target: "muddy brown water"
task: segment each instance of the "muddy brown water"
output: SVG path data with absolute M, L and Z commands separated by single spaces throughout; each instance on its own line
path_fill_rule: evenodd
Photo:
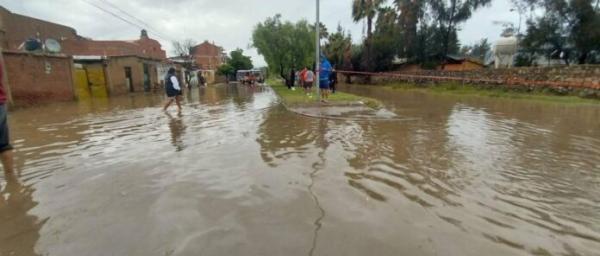
M 187 93 L 184 114 L 164 114 L 160 109 L 162 96 L 141 94 L 91 102 L 61 103 L 13 111 L 9 116 L 12 135 L 16 149 L 17 177 L 0 177 L 0 255 L 404 255 L 600 255 L 600 107 L 570 105 L 503 99 L 447 96 L 355 86 L 343 90 L 377 98 L 405 121 L 375 121 L 331 120 L 308 118 L 286 111 L 271 90 L 220 85 Z

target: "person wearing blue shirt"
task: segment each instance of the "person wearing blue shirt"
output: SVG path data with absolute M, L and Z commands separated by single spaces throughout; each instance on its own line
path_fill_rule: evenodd
M 319 87 L 320 91 L 321 99 L 322 102 L 326 103 L 329 96 L 330 82 L 330 75 L 332 71 L 332 67 L 330 63 L 324 55 L 321 55 L 321 62 L 319 74 Z

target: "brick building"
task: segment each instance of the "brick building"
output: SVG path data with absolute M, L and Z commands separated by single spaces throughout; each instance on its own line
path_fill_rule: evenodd
M 84 56 L 136 56 L 158 60 L 166 60 L 166 53 L 162 48 L 160 43 L 153 39 L 149 38 L 146 31 L 142 30 L 140 38 L 136 40 L 123 41 L 121 40 L 103 41 L 80 38 L 74 39 L 66 39 L 61 41 L 63 53 L 75 56 L 79 55 Z
M 35 37 L 37 36 L 42 39 L 52 38 L 59 41 L 69 39 L 74 39 L 81 38 L 77 34 L 75 29 L 70 27 L 42 20 L 18 14 L 13 13 L 1 6 L 0 7 L 0 47 L 6 50 L 17 50 L 22 43 L 29 38 Z
M 192 47 L 191 52 L 192 57 L 194 60 L 197 67 L 203 70 L 216 70 L 220 66 L 225 63 L 226 55 L 223 48 L 207 41 L 204 42 L 196 46 Z
M 97 41 L 79 36 L 74 28 L 13 13 L 0 6 L 0 45 L 7 71 L 8 82 L 7 86 L 12 92 L 12 101 L 17 105 L 23 105 L 91 97 L 105 97 L 109 94 L 122 94 L 132 92 L 147 91 L 159 84 L 157 68 L 166 62 L 166 53 L 159 42 L 148 37 L 147 31 L 142 30 L 140 37 L 134 40 Z M 61 53 L 45 53 L 39 52 L 33 53 L 21 52 L 19 46 L 29 38 L 36 38 L 44 41 L 51 38 L 57 40 L 62 46 Z

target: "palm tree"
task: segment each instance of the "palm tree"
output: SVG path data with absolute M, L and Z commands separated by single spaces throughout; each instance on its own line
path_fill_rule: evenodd
M 367 37 L 365 41 L 365 49 L 366 47 L 365 58 L 363 64 L 366 69 L 369 70 L 372 68 L 371 53 L 371 46 L 372 30 L 373 20 L 377 14 L 379 9 L 386 0 L 353 0 L 352 15 L 355 22 L 358 22 L 366 18 L 367 24 Z
M 381 6 L 386 0 L 353 0 L 352 15 L 355 22 L 358 22 L 364 19 L 368 20 L 367 21 L 367 39 L 370 39 L 372 35 L 372 26 L 373 20 L 377 14 L 377 12 Z
M 426 0 L 393 0 L 399 14 L 399 18 L 398 22 L 402 32 L 403 32 L 403 44 L 404 48 L 402 54 L 406 57 L 410 58 L 415 57 L 417 36 L 417 28 L 419 21 L 423 18 Z

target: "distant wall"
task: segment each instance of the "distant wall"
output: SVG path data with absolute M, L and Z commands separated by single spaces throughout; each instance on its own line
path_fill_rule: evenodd
M 352 82 L 365 83 L 371 83 L 375 84 L 379 83 L 402 82 L 417 84 L 435 84 L 441 82 L 450 82 L 475 85 L 489 89 L 498 88 L 503 88 L 524 91 L 547 90 L 561 94 L 576 94 L 583 97 L 587 97 L 600 98 L 600 65 L 579 65 L 575 66 L 510 68 L 504 69 L 485 69 L 465 71 L 455 71 L 423 70 L 411 72 L 377 73 L 355 72 L 350 72 L 340 71 L 339 73 L 351 77 Z
M 60 101 L 69 101 L 75 99 L 73 83 L 72 58 L 64 56 L 57 56 L 11 52 L 4 51 L 3 54 L 6 70 L 6 74 L 14 105 L 21 106 Z
M 600 86 L 600 65 L 579 65 L 575 66 L 549 67 L 529 67 L 517 68 L 495 69 L 484 69 L 464 71 L 451 71 L 425 70 L 413 72 L 403 72 L 398 74 L 421 76 L 442 77 L 470 80 L 495 81 L 502 83 L 521 82 L 527 85 L 529 84 L 534 85 L 540 82 L 561 82 L 575 86 L 586 87 L 591 87 Z M 381 76 L 378 80 L 393 80 L 398 78 L 393 78 Z

